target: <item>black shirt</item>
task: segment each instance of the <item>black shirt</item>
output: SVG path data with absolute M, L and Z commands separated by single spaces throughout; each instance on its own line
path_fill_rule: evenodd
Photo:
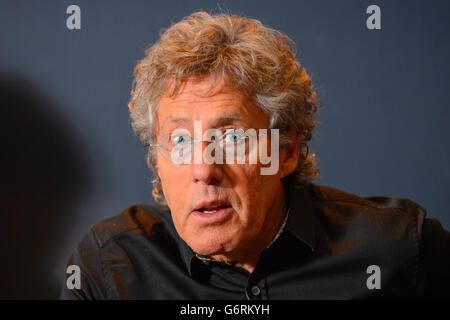
M 426 210 L 408 199 L 396 199 L 384 197 L 373 197 L 363 198 L 329 187 L 307 183 L 303 188 L 289 190 L 289 214 L 283 231 L 273 244 L 265 250 L 251 275 L 234 266 L 219 262 L 200 259 L 178 235 L 174 227 L 170 212 L 159 207 L 147 205 L 134 205 L 120 214 L 92 226 L 69 259 L 68 265 L 78 265 L 81 270 L 81 289 L 68 289 L 64 280 L 60 299 L 304 299 L 443 298 L 450 298 L 450 236 L 435 219 L 425 219 Z

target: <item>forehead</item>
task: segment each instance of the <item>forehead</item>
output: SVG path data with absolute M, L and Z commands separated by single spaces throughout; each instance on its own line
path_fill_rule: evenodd
M 228 79 L 218 78 L 215 84 L 212 76 L 207 76 L 200 78 L 192 78 L 185 82 L 176 96 L 163 96 L 160 98 L 158 111 L 158 128 L 162 130 L 175 125 L 193 125 L 193 121 L 200 120 L 208 126 L 215 126 L 230 122 L 238 122 L 261 128 L 266 126 L 268 122 L 268 118 L 255 103 L 253 99 L 237 88 Z M 167 86 L 166 94 L 172 90 L 173 82 Z

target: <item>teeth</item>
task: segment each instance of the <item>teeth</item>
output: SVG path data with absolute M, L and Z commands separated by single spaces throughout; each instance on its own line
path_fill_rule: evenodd
M 226 206 L 220 206 L 211 208 L 211 207 L 209 208 L 205 208 L 199 209 L 197 210 L 207 214 L 211 214 L 216 212 L 226 207 L 228 207 L 228 205 L 224 205 Z
M 216 212 L 218 210 L 203 210 L 203 212 L 208 214 Z

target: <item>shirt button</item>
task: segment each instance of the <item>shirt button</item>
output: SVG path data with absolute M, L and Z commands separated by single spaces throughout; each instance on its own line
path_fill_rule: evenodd
M 260 293 L 260 288 L 257 286 L 253 286 L 251 289 L 251 291 L 254 296 L 258 296 Z

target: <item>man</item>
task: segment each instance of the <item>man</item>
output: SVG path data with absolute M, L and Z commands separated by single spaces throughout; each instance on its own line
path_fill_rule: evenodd
M 67 264 L 78 266 L 82 273 L 80 286 L 69 286 L 64 282 L 61 298 L 70 299 L 333 299 L 449 297 L 450 236 L 436 220 L 425 219 L 425 210 L 411 200 L 382 197 L 362 198 L 333 188 L 312 184 L 318 172 L 313 153 L 309 154 L 307 145 L 315 125 L 316 103 L 309 76 L 296 60 L 294 43 L 282 33 L 266 27 L 256 20 L 223 14 L 212 16 L 204 12 L 197 12 L 166 30 L 159 41 L 148 49 L 145 58 L 135 67 L 135 79 L 129 106 L 133 129 L 148 148 L 148 165 L 155 174 L 153 196 L 162 206 L 134 205 L 119 215 L 93 225 L 78 246 Z

